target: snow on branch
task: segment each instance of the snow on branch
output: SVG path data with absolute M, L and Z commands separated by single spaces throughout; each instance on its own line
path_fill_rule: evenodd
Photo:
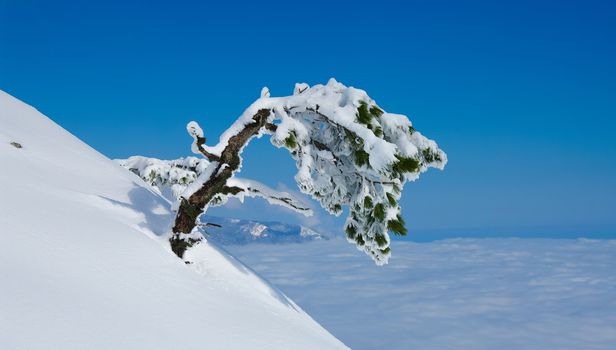
M 243 201 L 245 196 L 254 198 L 259 197 L 263 198 L 270 204 L 282 206 L 308 217 L 313 215 L 313 212 L 310 207 L 302 203 L 299 199 L 295 198 L 290 194 L 286 192 L 277 191 L 257 181 L 233 177 L 227 181 L 227 186 L 241 190 L 233 195 Z

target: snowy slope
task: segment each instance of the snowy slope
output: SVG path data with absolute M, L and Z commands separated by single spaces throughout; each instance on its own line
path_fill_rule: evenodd
M 168 251 L 163 241 L 171 213 L 167 202 L 153 192 L 135 176 L 90 148 L 37 111 L 0 91 L 0 347 L 4 349 L 228 349 L 337 349 L 345 347 L 287 298 L 225 252 L 208 243 L 192 253 L 199 258 L 196 264 L 188 266 Z M 11 142 L 18 142 L 23 148 L 14 147 Z

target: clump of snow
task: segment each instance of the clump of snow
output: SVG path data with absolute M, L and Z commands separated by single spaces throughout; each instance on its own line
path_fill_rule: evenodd
M 0 346 L 4 349 L 284 349 L 342 349 L 346 347 L 314 321 L 293 302 L 237 260 L 210 242 L 198 244 L 188 253 L 193 264 L 187 265 L 170 251 L 167 234 L 174 215 L 168 202 L 135 176 L 83 143 L 37 111 L 0 91 L 0 157 L 2 164 L 0 176 Z M 197 165 L 188 160 L 181 165 L 169 168 L 169 178 L 181 179 L 186 164 Z M 135 168 L 158 167 L 154 163 L 134 161 Z M 9 144 L 17 140 L 26 147 L 19 150 Z
M 262 98 L 266 97 L 270 97 L 270 92 L 269 88 L 265 87 L 263 87 L 261 91 L 260 96 Z
M 203 131 L 200 126 L 196 122 L 192 121 L 187 124 L 187 131 L 192 138 L 193 138 L 193 144 L 192 142 L 191 148 L 192 152 L 196 154 L 200 154 L 199 145 L 197 144 L 198 140 L 199 139 L 204 137 Z

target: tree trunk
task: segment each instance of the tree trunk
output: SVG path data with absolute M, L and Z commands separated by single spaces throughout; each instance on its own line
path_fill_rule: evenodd
M 239 190 L 226 185 L 228 179 L 232 177 L 234 172 L 238 170 L 241 164 L 240 152 L 253 136 L 257 135 L 262 128 L 266 126 L 268 118 L 271 112 L 269 109 L 260 109 L 253 117 L 254 123 L 249 124 L 243 129 L 235 135 L 230 138 L 226 147 L 222 152 L 219 158 L 212 160 L 218 163 L 210 178 L 204 183 L 202 187 L 191 195 L 188 199 L 182 198 L 177 214 L 174 225 L 173 230 L 174 235 L 170 240 L 172 250 L 182 259 L 185 250 L 199 241 L 192 238 L 182 238 L 181 235 L 191 233 L 197 222 L 198 217 L 203 213 L 206 205 L 218 194 L 227 194 Z

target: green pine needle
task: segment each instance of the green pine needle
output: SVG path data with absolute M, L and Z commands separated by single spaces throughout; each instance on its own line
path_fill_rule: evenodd
M 391 207 L 394 207 L 397 203 L 395 197 L 390 193 L 386 193 L 386 195 L 388 202 Z
M 426 161 L 426 162 L 431 163 L 435 161 L 440 161 L 442 160 L 439 154 L 438 153 L 434 153 L 431 148 L 427 148 L 422 150 L 422 153 Z
M 368 104 L 364 101 L 360 101 L 360 106 L 358 107 L 356 115 L 358 122 L 363 124 L 368 125 L 371 123 L 373 117 L 368 108 Z
M 296 134 L 295 131 L 291 131 L 289 134 L 289 136 L 284 140 L 285 142 L 285 146 L 290 149 L 295 149 L 297 146 Z
M 379 203 L 375 205 L 373 212 L 374 217 L 380 221 L 382 222 L 384 220 L 385 216 L 385 208 L 383 204 L 381 203 Z
M 345 230 L 348 238 L 351 239 L 355 239 L 357 232 L 355 227 L 351 225 L 348 225 Z
M 393 164 L 392 168 L 395 172 L 402 173 L 411 173 L 419 171 L 419 161 L 413 158 L 396 155 L 398 161 Z
M 383 246 L 387 245 L 387 240 L 385 236 L 386 235 L 380 234 L 376 234 L 374 238 L 376 242 L 379 247 L 383 247 Z
M 342 208 L 340 204 L 336 204 L 332 207 L 332 211 L 335 213 L 339 213 L 342 209 Z
M 362 236 L 361 235 L 357 235 L 359 236 L 356 236 L 355 240 L 357 244 L 357 245 L 362 246 L 366 243 L 365 242 Z
M 368 165 L 369 163 L 369 154 L 363 150 L 357 150 L 355 153 L 355 163 L 359 166 Z
M 379 250 L 381 253 L 386 255 L 386 254 L 390 253 L 391 250 L 390 247 L 387 247 L 383 249 L 379 249 Z
M 407 229 L 405 228 L 405 224 L 403 219 L 399 214 L 396 219 L 393 219 L 388 221 L 387 226 L 388 230 L 395 234 L 396 235 L 403 236 L 407 235 Z
M 372 115 L 378 118 L 382 116 L 384 112 L 378 107 L 374 105 L 369 110 Z
M 375 135 L 376 136 L 380 138 L 382 138 L 384 134 L 383 133 L 383 129 L 379 126 L 377 126 L 373 131 Z

